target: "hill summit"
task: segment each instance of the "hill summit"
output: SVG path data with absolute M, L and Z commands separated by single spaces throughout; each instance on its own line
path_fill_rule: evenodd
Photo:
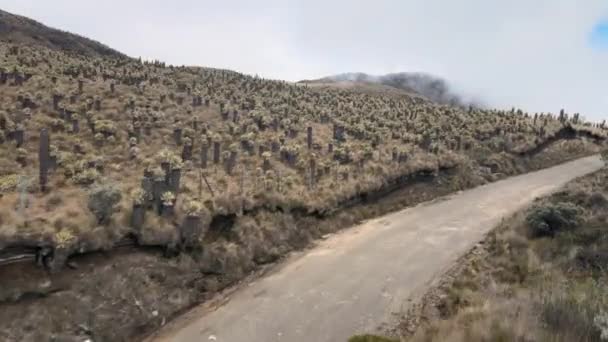
M 304 81 L 308 83 L 320 83 L 349 82 L 357 84 L 377 84 L 398 89 L 410 94 L 421 95 L 434 102 L 440 104 L 463 107 L 475 104 L 464 99 L 463 96 L 452 90 L 447 81 L 441 78 L 426 73 L 418 72 L 408 72 L 392 73 L 384 75 L 373 75 L 357 72 L 333 75 L 312 81 Z
M 125 55 L 103 44 L 88 38 L 78 35 L 49 27 L 29 18 L 13 14 L 0 9 L 0 42 L 13 43 L 23 45 L 30 45 L 43 46 L 55 50 L 74 53 L 81 55 L 88 56 L 125 57 Z

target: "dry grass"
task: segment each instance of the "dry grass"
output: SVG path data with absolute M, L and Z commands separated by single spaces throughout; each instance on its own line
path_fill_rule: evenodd
M 134 231 L 143 243 L 172 244 L 185 215 L 183 205 L 193 200 L 207 204 L 211 216 L 229 214 L 260 207 L 277 208 L 287 211 L 297 207 L 307 212 L 331 212 L 357 196 L 381 190 L 396 179 L 422 171 L 436 172 L 443 168 L 490 166 L 494 175 L 487 179 L 523 171 L 514 169 L 520 157 L 507 151 L 526 151 L 550 138 L 566 123 L 546 115 L 538 119 L 520 112 L 474 110 L 470 111 L 442 106 L 405 94 L 397 97 L 389 92 L 309 87 L 255 78 L 231 72 L 211 69 L 166 67 L 162 64 L 144 64 L 132 59 L 70 55 L 41 47 L 20 47 L 14 54 L 14 45 L 1 43 L 0 59 L 8 72 L 16 71 L 33 75 L 19 87 L 10 78 L 1 88 L 0 116 L 4 123 L 0 148 L 0 208 L 11 207 L 25 196 L 29 204 L 21 210 L 21 217 L 9 216 L 3 219 L 0 231 L 22 232 L 16 228 L 36 222 L 39 232 L 13 238 L 36 246 L 52 240 L 47 236 L 68 227 L 78 238 L 97 230 L 86 206 L 87 188 L 94 182 L 114 184 L 124 194 L 112 226 L 105 227 L 108 233 L 95 239 L 102 240 L 126 232 L 133 200 L 128 195 L 141 186 L 144 169 L 158 167 L 166 154 L 181 156 L 184 144 L 173 139 L 175 128 L 193 141 L 193 157 L 183 163 L 180 188 L 172 219 L 158 218 L 149 210 L 146 215 L 146 231 Z M 49 128 L 52 148 L 59 166 L 50 174 L 49 193 L 38 193 L 38 131 L 43 128 Z M 237 156 L 234 171 L 228 175 L 222 161 L 215 165 L 209 150 L 209 167 L 201 168 L 200 154 L 203 137 L 219 141 L 222 151 L 233 149 Z M 300 152 L 294 164 L 287 163 L 278 151 L 271 151 L 267 171 L 260 170 L 264 165 L 258 149 L 269 151 L 274 143 L 280 148 L 298 148 Z M 19 127 L 24 129 L 25 166 L 20 166 L 15 159 L 18 147 L 9 139 Z M 593 144 L 571 146 L 568 156 L 593 151 Z M 334 140 L 333 130 L 336 125 L 345 127 L 345 142 Z M 604 137 L 604 130 L 587 124 L 576 127 Z M 306 127 L 313 129 L 314 152 L 307 149 Z M 99 140 L 89 126 L 89 122 L 110 133 Z M 72 130 L 72 123 L 61 113 L 67 110 L 80 125 L 79 133 Z M 193 97 L 200 95 L 210 105 L 192 106 Z M 58 109 L 53 109 L 53 94 L 63 95 Z M 23 108 L 21 98 L 30 98 L 35 108 Z M 538 165 L 547 165 L 564 157 L 552 156 Z M 401 163 L 393 160 L 393 150 L 406 157 Z M 29 183 L 27 193 L 19 190 L 23 178 Z M 241 142 L 246 140 L 254 147 L 251 154 Z M 227 121 L 222 116 L 222 106 L 230 110 Z M 239 114 L 237 122 L 230 120 L 235 109 Z M 348 158 L 340 163 L 336 162 L 339 154 Z M 83 91 L 78 91 L 78 80 L 83 81 Z M 310 168 L 310 159 L 315 159 L 315 170 Z M 278 128 L 271 128 L 273 120 L 278 120 Z M 330 143 L 334 144 L 334 153 L 327 150 Z M 311 169 L 315 172 L 314 183 L 310 179 Z M 110 90 L 110 83 L 116 84 L 114 94 Z M 496 127 L 502 128 L 493 139 Z M 99 109 L 93 104 L 101 100 Z
M 602 258 L 608 250 L 605 230 L 606 220 L 605 182 L 608 178 L 608 172 L 604 170 L 569 183 L 564 190 L 540 201 L 530 209 L 513 217 L 490 234 L 483 245 L 467 255 L 462 264 L 457 267 L 440 287 L 427 295 L 422 310 L 423 324 L 412 334 L 405 334 L 407 341 L 600 341 L 606 328 L 602 320 L 608 309 L 608 292 L 605 286 L 606 277 L 604 265 L 608 266 L 608 258 Z M 567 229 L 557 229 L 554 235 L 540 237 L 534 232 L 538 223 L 538 208 L 559 208 L 566 203 L 581 207 L 576 223 Z M 561 224 L 550 216 L 544 216 L 550 225 Z M 403 328 L 407 327 L 409 321 L 404 321 Z M 553 215 L 561 214 L 548 211 Z
M 354 336 L 349 339 L 348 342 L 395 342 L 395 340 L 383 337 L 371 335 L 357 335 L 359 336 Z

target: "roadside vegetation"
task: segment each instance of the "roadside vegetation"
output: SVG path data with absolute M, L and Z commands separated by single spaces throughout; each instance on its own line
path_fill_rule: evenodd
M 411 312 L 402 323 L 401 332 L 407 341 L 608 341 L 608 287 L 606 270 L 608 266 L 608 236 L 606 229 L 608 222 L 608 170 L 604 169 L 591 175 L 573 181 L 562 190 L 546 198 L 537 200 L 533 206 L 511 218 L 490 234 L 484 242 L 465 256 L 460 264 L 450 271 L 441 285 L 427 294 L 421 306 Z

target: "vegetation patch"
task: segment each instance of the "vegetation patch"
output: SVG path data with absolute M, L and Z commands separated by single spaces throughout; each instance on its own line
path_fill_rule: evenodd
M 561 231 L 575 228 L 580 222 L 583 212 L 582 208 L 574 204 L 566 202 L 554 203 L 535 206 L 529 211 L 526 217 L 526 222 L 530 230 L 531 235 L 535 237 L 552 236 Z
M 348 341 L 349 342 L 396 342 L 396 340 L 391 339 L 379 336 L 371 335 L 359 335 L 351 337 Z
M 516 215 L 489 234 L 485 241 L 467 254 L 457 266 L 450 270 L 438 287 L 428 292 L 420 304 L 412 308 L 401 323 L 397 333 L 406 341 L 510 341 L 514 340 L 535 341 L 602 341 L 608 339 L 608 296 L 606 268 L 608 264 L 608 248 L 606 226 L 608 219 L 604 205 L 607 188 L 608 173 L 605 169 L 569 183 L 564 190 L 540 200 L 527 210 Z

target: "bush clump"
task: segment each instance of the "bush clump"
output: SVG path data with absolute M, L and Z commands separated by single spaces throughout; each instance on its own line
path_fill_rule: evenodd
M 574 204 L 566 202 L 561 202 L 559 203 L 549 203 L 535 206 L 529 210 L 526 218 L 526 222 L 532 236 L 534 237 L 553 236 L 560 231 L 571 229 L 578 225 L 580 223 L 583 210 L 582 208 Z
M 122 196 L 119 190 L 111 184 L 95 184 L 89 192 L 88 207 L 91 212 L 95 215 L 99 224 L 104 224 L 108 223 L 116 208 L 117 203 L 121 200 Z

